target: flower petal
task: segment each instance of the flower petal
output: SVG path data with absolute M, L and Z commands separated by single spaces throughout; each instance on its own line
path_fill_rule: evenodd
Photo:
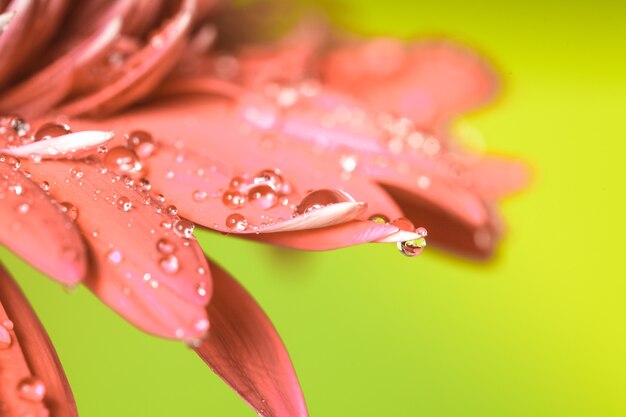
M 87 267 L 87 258 L 82 240 L 78 231 L 56 202 L 38 186 L 13 167 L 7 164 L 7 159 L 11 158 L 15 162 L 15 158 L 0 156 L 6 162 L 0 162 L 0 208 L 2 212 L 0 219 L 0 243 L 46 274 L 66 285 L 71 286 L 78 284 L 84 277 Z
M 71 90 L 74 76 L 81 66 L 103 50 L 112 42 L 121 29 L 121 18 L 115 17 L 105 22 L 92 34 L 87 35 L 79 41 L 71 38 L 71 42 L 79 42 L 74 45 L 69 53 L 65 53 L 33 75 L 5 92 L 0 99 L 0 109 L 13 112 L 17 111 L 27 116 L 38 116 L 63 100 Z
M 107 84 L 93 93 L 77 99 L 61 107 L 59 111 L 63 114 L 71 115 L 82 114 L 101 114 L 111 113 L 136 101 L 151 93 L 153 89 L 169 72 L 183 53 L 187 41 L 186 36 L 189 32 L 195 6 L 195 2 L 191 0 L 183 0 L 178 13 L 156 33 L 152 35 L 148 44 L 141 50 L 128 59 L 116 73 L 117 79 L 107 80 Z
M 247 402 L 260 416 L 271 417 L 307 417 L 308 413 L 299 384 L 287 352 L 279 336 L 266 315 L 245 289 L 220 268 L 212 263 L 211 268 L 214 279 L 214 296 L 208 308 L 208 313 L 212 323 L 210 334 L 196 350 L 199 356 Z
M 72 393 L 56 353 L 43 327 L 20 290 L 3 268 L 0 265 L 0 365 L 0 403 L 3 416 L 15 416 L 30 415 L 34 416 L 51 415 L 57 417 L 76 417 L 77 412 Z
M 420 128 L 432 128 L 454 115 L 484 103 L 493 96 L 496 89 L 495 76 L 477 56 L 458 46 L 444 42 L 424 42 L 411 46 L 406 46 L 400 42 L 388 39 L 378 39 L 339 49 L 329 54 L 322 66 L 323 77 L 329 87 L 346 92 L 365 101 L 376 110 L 395 112 L 411 119 Z
M 0 61 L 0 89 L 15 75 L 20 62 L 12 58 L 20 55 L 20 46 L 23 40 L 28 38 L 30 34 L 30 25 L 34 18 L 37 2 L 33 0 L 13 0 L 6 8 L 4 12 L 14 14 L 11 18 L 10 24 L 5 27 L 0 38 L 0 51 L 2 51 L 2 58 Z
M 163 337 L 193 339 L 204 336 L 208 326 L 204 306 L 208 303 L 211 292 L 211 282 L 206 261 L 199 245 L 192 235 L 193 224 L 182 220 L 173 214 L 175 209 L 167 209 L 164 205 L 136 187 L 129 178 L 124 179 L 102 170 L 99 166 L 82 162 L 46 161 L 39 164 L 29 163 L 27 168 L 38 181 L 47 180 L 50 185 L 50 192 L 57 200 L 71 202 L 78 210 L 77 222 L 93 254 L 91 269 L 85 283 L 106 303 L 140 329 Z

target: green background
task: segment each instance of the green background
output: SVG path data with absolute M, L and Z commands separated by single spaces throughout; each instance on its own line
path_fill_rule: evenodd
M 368 34 L 386 34 L 408 38 L 427 35 L 442 35 L 478 49 L 501 71 L 505 91 L 493 106 L 464 118 L 461 125 L 481 132 L 490 151 L 514 155 L 529 161 L 533 169 L 533 184 L 523 193 L 507 200 L 501 207 L 510 230 L 495 260 L 485 265 L 459 260 L 430 249 L 417 259 L 404 258 L 390 245 L 369 245 L 326 253 L 304 253 L 277 250 L 232 238 L 200 234 L 207 253 L 230 270 L 259 299 L 281 333 L 296 365 L 312 417 L 387 416 L 527 417 L 532 416 L 626 416 L 626 290 L 624 260 L 624 161 L 626 78 L 626 37 L 623 25 L 624 8 L 608 1 L 511 4 L 503 1 L 447 2 L 328 0 L 323 4 L 335 25 Z M 82 288 L 70 294 L 3 251 L 2 258 L 23 286 L 54 341 L 74 389 L 82 416 L 250 416 L 254 415 L 191 351 L 179 344 L 156 339 L 136 331 Z

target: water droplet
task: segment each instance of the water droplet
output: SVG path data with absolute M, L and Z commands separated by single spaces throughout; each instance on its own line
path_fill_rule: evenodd
M 242 177 L 236 176 L 237 177 L 233 177 L 229 183 L 229 188 L 232 189 L 237 189 L 242 186 L 245 182 L 245 181 Z
M 230 190 L 223 193 L 222 200 L 223 204 L 231 209 L 235 209 L 243 207 L 246 201 L 245 197 L 239 192 Z
M 1 155 L 0 160 L 4 162 L 9 166 L 15 170 L 16 170 L 21 167 L 21 162 L 18 158 L 13 156 L 8 155 L 6 156 L 2 156 Z
M 428 234 L 427 229 L 423 227 L 419 227 L 415 230 L 415 234 L 416 233 L 422 237 L 426 237 Z
M 277 196 L 273 188 L 268 185 L 259 185 L 251 188 L 248 193 L 248 200 L 251 205 L 258 209 L 266 210 L 276 205 L 277 201 Z
M 16 132 L 18 136 L 22 136 L 26 135 L 26 134 L 30 128 L 30 127 L 29 123 L 19 116 L 12 116 L 10 121 L 10 125 L 12 129 Z
M 22 380 L 18 385 L 18 393 L 20 397 L 26 400 L 35 402 L 39 402 L 43 400 L 45 396 L 46 392 L 46 388 L 43 382 L 39 379 L 35 377 L 29 377 Z
M 0 350 L 9 348 L 11 344 L 12 340 L 11 336 L 8 330 L 5 326 L 0 326 Z
M 46 140 L 71 133 L 70 127 L 66 124 L 46 123 L 37 129 L 33 136 L 34 141 L 39 141 Z
M 154 151 L 155 147 L 154 139 L 151 134 L 145 131 L 138 130 L 131 132 L 128 136 L 128 147 L 134 151 L 140 158 L 146 158 L 152 155 Z
M 208 193 L 205 191 L 204 191 L 197 190 L 193 192 L 192 197 L 194 201 L 199 202 L 205 201 L 208 197 Z
M 426 245 L 426 242 L 424 238 L 418 238 L 420 239 L 411 240 L 403 242 L 398 242 L 397 245 L 398 248 L 402 254 L 409 257 L 413 257 L 419 255 L 423 250 Z
M 14 326 L 14 323 L 10 320 L 6 319 L 8 320 L 4 320 L 4 323 L 3 321 L 2 326 L 6 328 L 8 330 L 13 330 Z
M 112 250 L 107 254 L 107 258 L 109 262 L 116 265 L 121 263 L 123 259 L 122 253 L 117 250 Z
M 22 203 L 18 205 L 17 208 L 18 213 L 23 214 L 24 214 L 28 213 L 30 209 L 30 205 L 27 203 Z
M 42 181 L 40 185 L 41 189 L 45 191 L 48 191 L 50 189 L 50 185 L 48 181 Z
M 140 191 L 148 191 L 150 190 L 152 186 L 148 179 L 144 178 L 141 178 L 138 182 L 138 187 Z
M 354 155 L 343 155 L 340 159 L 340 164 L 342 168 L 343 171 L 349 173 L 353 172 L 356 169 L 357 165 L 357 157 Z
M 389 223 L 389 219 L 385 216 L 380 214 L 377 214 L 372 216 L 368 219 L 371 221 L 382 224 L 386 224 Z
M 175 251 L 176 247 L 175 246 L 172 242 L 165 238 L 162 238 L 158 240 L 157 245 L 157 249 L 160 253 L 165 254 L 171 254 Z
M 143 168 L 136 153 L 128 148 L 122 147 L 116 147 L 109 150 L 104 157 L 103 162 L 104 166 L 110 171 L 118 175 L 128 175 L 137 173 Z
M 248 223 L 246 218 L 242 215 L 238 213 L 230 214 L 226 219 L 226 227 L 233 230 L 240 232 L 244 231 L 247 227 Z
M 295 210 L 294 214 L 301 215 L 331 204 L 346 202 L 354 202 L 355 200 L 348 194 L 340 190 L 328 189 L 319 189 L 311 192 L 305 196 Z
M 78 219 L 79 212 L 78 208 L 76 206 L 69 202 L 62 202 L 61 204 L 60 202 L 61 210 L 61 211 L 67 215 L 72 221 L 76 221 L 77 217 Z
M 125 212 L 126 212 L 130 211 L 132 207 L 132 203 L 128 197 L 122 196 L 116 200 L 116 206 L 121 210 Z
M 194 224 L 191 222 L 183 219 L 179 219 L 174 223 L 173 227 L 174 231 L 178 236 L 182 238 L 189 239 L 193 237 Z
M 168 254 L 161 258 L 159 262 L 161 269 L 165 272 L 169 274 L 176 274 L 179 269 L 179 262 L 176 256 L 172 254 Z
M 203 318 L 198 320 L 197 320 L 195 324 L 194 325 L 195 329 L 200 332 L 204 332 L 209 329 L 209 322 L 207 319 Z
M 173 216 L 177 215 L 178 211 L 177 207 L 173 205 L 168 205 L 166 209 L 167 213 Z
M 206 296 L 208 292 L 206 288 L 206 285 L 203 281 L 196 286 L 196 292 L 199 296 L 204 297 Z
M 271 187 L 275 192 L 280 192 L 283 186 L 284 180 L 280 170 L 276 169 L 265 169 L 256 174 L 253 183 L 259 185 L 267 185 Z

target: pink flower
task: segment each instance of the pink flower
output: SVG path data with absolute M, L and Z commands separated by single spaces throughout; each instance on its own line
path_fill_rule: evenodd
M 426 226 L 434 243 L 458 253 L 479 257 L 489 256 L 502 230 L 494 209 L 494 200 L 523 184 L 523 170 L 517 163 L 466 153 L 448 136 L 446 123 L 456 114 L 483 103 L 494 93 L 494 76 L 470 53 L 448 44 L 425 43 L 408 46 L 392 40 L 333 43 L 321 30 L 301 30 L 272 45 L 236 44 L 226 51 L 215 47 L 216 29 L 209 25 L 214 2 L 186 0 L 166 5 L 153 1 L 84 2 L 71 9 L 66 1 L 13 0 L 0 15 L 0 89 L 0 169 L 1 243 L 59 282 L 71 286 L 84 283 L 107 304 L 140 329 L 159 336 L 190 341 L 204 361 L 263 416 L 304 416 L 308 414 L 291 362 L 275 330 L 258 305 L 228 274 L 206 259 L 193 235 L 194 224 L 230 234 L 301 249 L 324 250 L 367 242 L 393 242 L 409 257 L 420 253 L 425 246 Z M 0 400 L 11 416 L 48 409 L 55 415 L 77 415 L 66 379 L 41 326 L 10 278 L 3 271 L 0 275 L 0 361 L 5 354 L 17 368 L 0 373 Z M 48 354 L 33 356 L 37 346 Z

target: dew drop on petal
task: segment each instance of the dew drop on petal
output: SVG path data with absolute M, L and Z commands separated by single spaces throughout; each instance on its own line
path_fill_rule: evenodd
M 277 192 L 281 190 L 283 185 L 284 180 L 279 169 L 265 169 L 256 174 L 253 180 L 254 184 L 261 185 L 266 185 L 270 186 L 273 190 Z
M 177 215 L 178 211 L 177 207 L 173 205 L 168 205 L 166 209 L 166 210 L 168 214 L 173 216 Z
M 9 348 L 11 344 L 12 341 L 11 336 L 6 326 L 0 326 L 0 350 Z
M 269 209 L 276 205 L 278 199 L 276 193 L 273 188 L 268 185 L 258 185 L 251 188 L 248 193 L 248 202 L 254 207 L 258 209 L 265 210 Z
M 14 323 L 10 320 L 6 319 L 8 320 L 4 320 L 4 323 L 3 321 L 2 326 L 6 328 L 8 330 L 13 330 L 14 328 Z
M 245 204 L 246 200 L 242 193 L 238 191 L 229 190 L 224 193 L 222 197 L 222 203 L 227 207 L 233 209 L 242 208 Z
M 107 258 L 109 262 L 116 265 L 121 263 L 123 259 L 123 257 L 120 251 L 116 250 L 112 250 L 107 254 Z
M 159 261 L 159 265 L 163 271 L 169 274 L 176 274 L 179 270 L 179 260 L 174 254 L 169 254 L 162 257 Z
M 158 240 L 157 245 L 157 249 L 160 253 L 165 254 L 170 254 L 174 253 L 176 248 L 174 244 L 169 240 L 166 238 L 162 238 Z
M 128 148 L 122 147 L 114 147 L 105 154 L 103 161 L 104 167 L 110 171 L 118 175 L 130 175 L 138 172 L 143 168 L 136 153 Z
M 132 203 L 130 199 L 128 197 L 122 196 L 116 200 L 116 204 L 117 208 L 125 212 L 126 212 L 130 211 L 132 207 Z
M 233 177 L 229 183 L 229 188 L 232 189 L 237 189 L 242 186 L 245 182 L 245 181 L 242 177 L 236 176 L 237 177 Z
M 227 228 L 233 230 L 240 232 L 244 231 L 247 227 L 248 223 L 246 218 L 242 215 L 238 213 L 235 213 L 228 216 L 225 223 Z
M 22 136 L 26 135 L 26 134 L 30 128 L 30 126 L 28 122 L 19 116 L 12 116 L 10 121 L 10 125 L 12 129 L 16 132 L 18 136 Z
M 179 219 L 174 223 L 173 228 L 175 233 L 180 237 L 185 239 L 189 239 L 193 237 L 194 225 L 192 222 L 183 219 Z
M 422 237 L 426 237 L 428 234 L 427 229 L 423 227 L 419 227 L 415 230 L 415 234 L 416 233 Z
M 62 202 L 60 204 L 62 212 L 66 214 L 72 221 L 76 221 L 79 215 L 79 211 L 77 207 L 73 204 L 69 202 Z
M 65 135 L 71 133 L 70 127 L 66 124 L 46 123 L 37 129 L 32 137 L 36 141 L 40 141 L 49 139 Z
M 347 202 L 354 202 L 355 200 L 348 194 L 340 190 L 326 189 L 319 189 L 311 192 L 304 197 L 296 208 L 294 214 L 299 215 L 304 214 L 328 205 L 333 204 Z
M 205 201 L 208 197 L 208 193 L 205 191 L 199 190 L 197 190 L 193 192 L 192 197 L 194 201 L 199 202 Z
M 208 294 L 207 293 L 206 285 L 203 281 L 202 283 L 199 283 L 196 287 L 196 292 L 199 296 L 204 297 Z
M 145 158 L 150 156 L 154 153 L 155 145 L 154 140 L 151 134 L 145 131 L 138 130 L 131 132 L 128 136 L 128 147 L 134 151 L 140 158 Z
M 376 215 L 372 215 L 369 219 L 371 221 L 382 224 L 386 224 L 389 223 L 389 219 L 385 216 L 381 214 L 374 214 Z
M 18 205 L 17 208 L 18 213 L 23 214 L 24 214 L 28 213 L 30 209 L 30 205 L 27 203 L 22 203 Z
M 24 379 L 19 383 L 17 388 L 19 396 L 24 399 L 29 401 L 38 402 L 42 401 L 44 399 L 46 392 L 46 388 L 43 382 L 39 379 L 35 377 L 29 377 Z

